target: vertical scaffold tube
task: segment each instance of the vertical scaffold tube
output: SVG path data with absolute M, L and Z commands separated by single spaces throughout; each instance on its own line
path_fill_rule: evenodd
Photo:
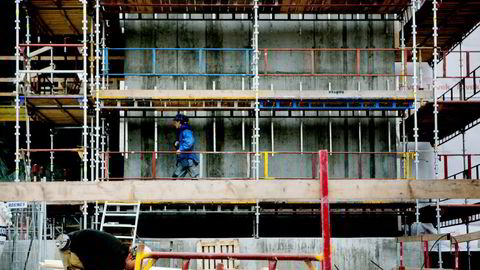
M 54 145 L 54 129 L 50 129 L 50 165 L 50 181 L 54 181 Z
M 99 173 L 100 161 L 99 157 L 100 153 L 99 149 L 100 133 L 100 102 L 99 98 L 100 82 L 100 61 L 99 63 L 100 57 L 100 23 L 99 19 L 100 15 L 100 7 L 99 0 L 96 0 L 95 11 L 96 9 L 95 20 L 95 91 L 96 95 L 95 104 L 95 116 L 96 120 L 95 133 L 95 181 L 99 181 Z
M 412 82 L 414 97 L 414 129 L 413 127 L 414 135 L 414 149 L 415 155 L 414 159 L 415 171 L 415 179 L 418 179 L 419 160 L 418 159 L 418 125 L 417 112 L 418 108 L 417 99 L 417 87 L 418 89 L 417 80 L 417 62 L 416 64 L 417 59 L 416 28 L 417 28 L 416 23 L 416 18 L 417 2 L 416 0 L 412 0 L 411 6 L 412 14 L 412 53 L 413 73 Z M 419 224 L 419 202 L 420 201 L 416 200 L 416 223 Z
M 437 100 L 438 96 L 437 89 L 437 75 L 438 53 L 437 47 L 438 43 L 438 35 L 437 18 L 438 2 L 435 0 L 432 1 L 433 9 L 433 40 L 434 44 L 433 53 L 433 74 L 432 85 L 434 97 L 434 111 L 433 109 L 434 117 L 434 129 L 433 133 L 434 137 L 434 166 L 435 178 L 438 178 L 439 173 L 438 168 L 438 147 L 439 141 L 438 132 L 439 134 L 438 127 L 438 104 Z
M 102 63 L 102 76 L 101 85 L 102 83 L 101 89 L 104 90 L 106 89 L 105 84 L 106 83 L 105 80 L 105 59 L 106 44 L 105 35 L 105 23 L 103 23 L 102 26 Z
M 404 90 L 409 90 L 407 89 L 406 88 L 406 68 L 405 70 L 406 65 L 407 64 L 405 64 L 407 60 L 405 57 L 405 38 L 404 29 L 405 19 L 402 19 L 401 24 L 402 22 L 401 29 L 401 39 L 400 37 L 401 43 L 401 66 L 400 70 L 401 74 L 401 89 Z
M 434 44 L 433 51 L 433 73 L 432 84 L 434 96 L 434 107 L 433 111 L 434 115 L 434 128 L 433 132 L 434 140 L 434 167 L 435 179 L 438 179 L 439 174 L 438 165 L 438 146 L 439 142 L 438 131 L 438 117 L 437 86 L 437 74 L 438 52 L 437 48 L 438 44 L 438 32 L 437 21 L 438 1 L 436 0 L 432 0 L 433 24 L 433 40 Z M 440 199 L 436 199 L 437 234 L 441 234 L 441 225 L 440 220 L 441 216 L 440 209 Z M 438 264 L 440 268 L 442 268 L 443 260 L 442 262 L 441 246 L 442 245 L 438 244 Z
M 31 141 L 30 124 L 30 120 L 28 112 L 28 108 L 26 105 L 24 108 L 25 114 L 26 136 L 26 140 L 27 150 L 25 154 L 26 165 L 25 168 L 25 178 L 27 181 L 31 181 L 31 162 L 30 155 Z M 30 16 L 26 16 L 26 43 L 27 45 L 31 44 L 30 23 Z M 27 46 L 26 51 L 27 51 L 26 56 L 27 54 L 26 69 L 29 71 L 31 67 L 30 60 L 28 57 L 30 54 L 30 48 L 31 47 Z M 30 91 L 30 74 L 27 74 L 27 79 L 28 83 L 26 85 L 25 93 L 29 93 Z M 25 105 L 27 100 L 25 95 Z
M 100 156 L 101 160 L 101 174 L 100 179 L 103 181 L 105 178 L 105 154 L 104 156 L 105 150 L 105 120 L 106 119 L 102 118 L 101 131 L 101 151 Z
M 255 165 L 255 180 L 259 180 L 259 167 L 260 163 L 259 142 L 259 94 L 258 92 L 259 88 L 258 63 L 259 59 L 258 38 L 259 33 L 258 26 L 259 28 L 258 21 L 258 0 L 254 0 L 254 6 L 253 4 L 254 13 L 253 36 L 253 74 L 253 89 L 255 92 L 255 126 L 254 130 L 255 152 L 255 157 L 254 161 Z
M 15 21 L 16 41 L 15 51 L 16 63 L 16 70 L 15 77 L 16 75 L 15 84 L 16 88 L 15 93 L 15 109 L 16 113 L 15 132 L 15 136 L 16 142 L 15 147 L 15 183 L 20 181 L 19 177 L 20 161 L 20 147 L 19 143 L 20 137 L 20 81 L 20 46 L 19 48 L 20 40 L 20 0 L 15 0 L 16 8 L 16 17 Z
M 88 30 L 87 21 L 87 0 L 81 0 L 83 7 L 83 18 L 82 22 L 83 24 L 82 28 L 83 32 L 83 73 L 81 78 L 83 86 L 83 177 L 82 181 L 88 181 L 88 152 L 87 148 L 88 142 L 88 137 L 87 102 L 88 102 L 87 97 L 87 58 L 88 54 L 87 49 L 87 28 Z
M 95 160 L 94 155 L 95 153 L 94 149 L 95 144 L 94 129 L 94 120 L 92 116 L 90 119 L 91 124 L 90 129 L 90 173 L 91 177 L 90 181 L 94 181 L 95 179 Z
M 258 64 L 259 58 L 258 37 L 259 33 L 258 14 L 258 0 L 253 0 L 253 7 L 254 15 L 252 48 L 253 50 L 252 66 L 253 76 L 252 87 L 255 92 L 255 118 L 254 137 L 255 155 L 253 163 L 255 178 L 255 180 L 259 180 L 260 164 L 259 141 L 260 134 L 259 133 L 259 87 Z M 254 237 L 259 239 L 259 222 L 260 210 L 259 203 L 260 202 L 256 201 L 255 214 L 255 233 Z
M 94 49 L 95 36 L 94 31 L 94 18 L 92 17 L 90 17 L 90 54 L 89 58 L 90 66 L 90 90 L 92 94 L 93 92 L 94 87 L 95 88 L 94 69 L 94 55 L 93 57 Z

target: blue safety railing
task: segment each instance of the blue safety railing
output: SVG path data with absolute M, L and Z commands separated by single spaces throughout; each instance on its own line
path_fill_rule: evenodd
M 105 68 L 103 76 L 110 77 L 141 76 L 199 76 L 222 76 L 226 77 L 247 76 L 253 76 L 251 70 L 252 48 L 105 48 L 103 51 Z M 151 58 L 146 65 L 142 65 L 142 68 L 151 64 L 151 69 L 147 71 L 143 70 L 139 72 L 114 73 L 110 73 L 109 62 L 109 51 L 116 51 L 139 52 L 143 53 L 143 59 L 147 59 L 149 56 L 144 54 L 150 52 Z M 214 67 L 218 63 L 226 61 L 214 61 L 219 57 L 225 57 L 226 52 L 234 55 L 231 57 L 237 58 L 237 61 L 233 61 L 236 66 L 229 68 L 235 70 L 243 70 L 243 72 L 220 73 L 216 72 L 208 72 L 209 69 L 218 70 Z M 178 54 L 173 58 L 177 63 L 176 67 L 178 71 L 179 61 L 185 61 L 183 68 L 194 72 L 187 72 L 183 73 L 175 72 L 164 72 L 165 67 L 170 65 L 164 65 L 157 63 L 157 59 L 162 59 L 159 61 L 167 61 L 172 60 L 171 52 Z M 182 57 L 181 53 L 185 53 L 185 59 L 179 59 Z M 239 57 L 233 53 L 240 53 L 244 55 Z M 163 58 L 157 55 L 164 52 Z M 192 61 L 197 65 L 192 65 Z M 195 56 L 191 57 L 193 52 Z M 213 66 L 209 68 L 209 64 Z
M 262 110 L 312 110 L 323 111 L 321 110 L 330 111 L 350 110 L 389 111 L 402 111 L 410 109 L 413 109 L 413 100 L 349 100 L 347 99 L 337 100 L 279 100 L 259 99 L 259 108 Z

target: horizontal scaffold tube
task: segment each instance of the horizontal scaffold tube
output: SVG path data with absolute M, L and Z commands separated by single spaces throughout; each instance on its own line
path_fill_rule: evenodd
M 162 258 L 183 259 L 211 259 L 228 260 L 232 259 L 243 260 L 276 260 L 280 261 L 284 260 L 289 261 L 319 261 L 323 260 L 323 255 L 316 255 L 294 254 L 274 253 L 270 254 L 252 253 L 205 253 L 183 252 L 148 252 L 144 254 L 144 258 L 153 258 L 158 259 Z

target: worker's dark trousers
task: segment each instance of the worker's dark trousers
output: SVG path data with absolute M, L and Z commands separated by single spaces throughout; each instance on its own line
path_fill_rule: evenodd
M 181 177 L 185 177 L 188 172 L 190 174 L 192 178 L 198 179 L 199 175 L 199 168 L 198 164 L 191 159 L 187 159 L 189 160 L 184 160 L 178 161 L 176 167 L 175 171 L 172 176 L 174 178 Z

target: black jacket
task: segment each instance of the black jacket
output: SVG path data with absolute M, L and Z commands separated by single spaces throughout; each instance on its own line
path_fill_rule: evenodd
M 128 246 L 124 244 L 114 236 L 105 232 L 86 229 L 88 230 L 80 230 L 68 234 L 71 240 L 69 249 L 78 256 L 84 267 L 84 270 L 124 270 L 125 266 L 125 259 L 127 258 L 129 251 Z

